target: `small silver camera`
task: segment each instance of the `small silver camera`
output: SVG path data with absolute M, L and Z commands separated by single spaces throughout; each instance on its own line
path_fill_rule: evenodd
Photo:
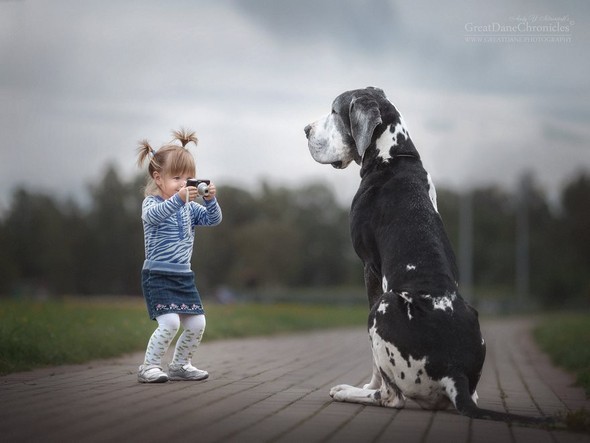
M 186 184 L 187 188 L 188 186 L 192 186 L 196 187 L 199 195 L 202 196 L 208 196 L 209 194 L 209 188 L 210 180 L 204 179 L 188 179 Z

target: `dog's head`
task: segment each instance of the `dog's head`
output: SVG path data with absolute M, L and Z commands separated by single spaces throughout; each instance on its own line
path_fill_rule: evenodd
M 324 164 L 330 164 L 334 167 L 340 169 L 346 168 L 353 160 L 360 164 L 365 152 L 371 143 L 375 130 L 381 123 L 389 123 L 397 119 L 399 122 L 401 118 L 381 89 L 369 87 L 368 88 L 344 92 L 334 100 L 330 114 L 305 127 L 305 133 L 308 139 L 308 144 L 311 155 L 318 162 Z

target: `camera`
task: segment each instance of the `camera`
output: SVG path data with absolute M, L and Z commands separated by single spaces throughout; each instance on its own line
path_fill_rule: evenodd
M 209 194 L 209 189 L 208 187 L 210 183 L 210 180 L 204 179 L 196 179 L 192 178 L 187 180 L 186 185 L 187 187 L 190 186 L 196 187 L 200 196 L 208 196 Z

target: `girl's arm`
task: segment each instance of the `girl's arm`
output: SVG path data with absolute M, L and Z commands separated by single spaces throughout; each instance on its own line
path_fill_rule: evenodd
M 157 225 L 178 211 L 184 204 L 184 202 L 178 193 L 167 200 L 161 201 L 155 197 L 149 197 L 144 200 L 142 207 L 142 220 L 149 224 Z
M 209 200 L 204 199 L 204 206 L 193 202 L 191 205 L 192 216 L 194 225 L 211 226 L 218 225 L 222 220 L 222 213 L 216 198 L 213 198 Z

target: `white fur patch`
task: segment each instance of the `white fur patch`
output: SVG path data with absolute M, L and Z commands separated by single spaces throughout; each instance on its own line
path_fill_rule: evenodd
M 402 115 L 400 114 L 399 113 L 400 124 L 402 125 L 406 139 L 410 137 L 408 127 Z
M 336 385 L 330 391 L 330 395 L 336 400 L 371 405 L 378 405 L 388 407 L 401 408 L 405 405 L 406 397 L 415 400 L 422 408 L 431 409 L 444 409 L 450 404 L 449 397 L 454 403 L 457 393 L 454 381 L 450 377 L 445 377 L 440 380 L 433 380 L 426 371 L 427 357 L 416 359 L 409 355 L 406 360 L 393 344 L 384 340 L 377 332 L 375 319 L 369 331 L 371 339 L 374 365 L 373 370 L 373 377 L 370 384 L 360 388 L 348 385 Z M 477 399 L 477 395 L 475 392 L 472 398 Z M 383 378 L 378 374 L 383 373 Z
M 391 159 L 390 149 L 397 146 L 398 135 L 401 133 L 406 140 L 409 138 L 409 134 L 402 116 L 400 114 L 400 122 L 395 125 L 395 128 L 391 123 L 376 141 L 376 147 L 378 152 L 377 156 L 384 161 Z
M 402 356 L 398 349 L 393 344 L 386 341 L 377 333 L 375 322 L 369 330 L 371 338 L 374 362 L 401 391 L 404 397 L 411 398 L 417 401 L 421 406 L 429 408 L 438 408 L 445 405 L 446 394 L 440 381 L 434 380 L 427 373 L 425 367 L 427 363 L 427 357 L 420 359 L 416 359 L 409 355 L 407 360 Z
M 393 134 L 392 133 L 393 146 L 396 146 L 397 144 L 398 135 L 402 134 L 405 139 L 407 140 L 409 135 L 403 122 L 403 119 L 400 115 L 400 123 L 396 124 Z
M 308 139 L 308 145 L 310 153 L 315 161 L 324 164 L 329 164 L 342 161 L 343 167 L 347 166 L 353 159 L 351 155 L 349 147 L 345 144 L 341 134 L 338 130 L 332 114 L 328 115 L 311 124 L 311 129 Z
M 457 391 L 454 380 L 449 377 L 443 377 L 440 381 L 441 385 L 444 387 L 447 394 L 450 399 L 454 405 L 456 405 L 456 401 Z
M 412 264 L 407 264 L 406 267 L 406 271 L 409 271 L 416 270 L 416 266 Z
M 431 177 L 427 172 L 427 178 L 429 187 L 428 191 L 429 193 L 429 197 L 436 212 L 438 213 L 437 204 L 437 196 L 435 187 Z
M 412 299 L 409 297 L 407 292 L 402 292 L 398 294 L 401 297 L 406 301 L 407 311 L 407 315 L 409 320 L 410 320 L 414 317 L 411 314 L 411 307 Z
M 346 402 L 357 403 L 368 405 L 377 405 L 401 409 L 405 404 L 405 397 L 389 396 L 383 396 L 384 389 L 374 389 L 360 388 L 344 384 L 335 386 L 330 391 L 330 395 L 334 400 Z M 375 399 L 375 394 L 380 391 L 379 399 Z
M 388 282 L 386 278 L 387 277 L 383 277 L 382 282 L 382 288 L 384 293 L 388 291 Z
M 453 307 L 452 303 L 456 298 L 456 293 L 454 292 L 444 296 L 436 297 L 432 297 L 431 295 L 427 294 L 422 295 L 423 298 L 431 300 L 433 305 L 433 309 L 445 310 L 449 309 L 453 312 Z
M 380 314 L 385 314 L 388 306 L 388 303 L 386 303 L 383 301 L 382 301 L 379 306 L 377 310 L 377 312 L 382 313 Z
M 412 300 L 409 296 L 408 298 L 408 293 L 404 291 L 405 292 L 400 292 L 398 295 L 404 299 L 407 303 L 412 303 Z
M 393 139 L 392 134 L 390 130 L 392 125 L 389 125 L 380 137 L 376 141 L 376 147 L 378 152 L 377 156 L 384 161 L 390 160 L 391 156 L 389 151 L 393 145 Z

